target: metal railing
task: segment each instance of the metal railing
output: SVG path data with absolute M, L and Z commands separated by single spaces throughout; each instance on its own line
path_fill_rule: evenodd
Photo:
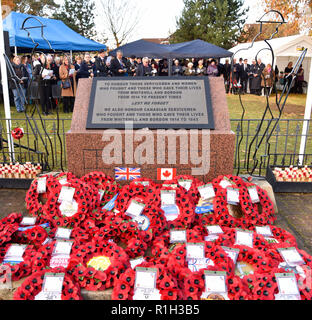
M 284 166 L 297 165 L 299 161 L 300 145 L 302 136 L 303 124 L 308 120 L 298 119 L 282 119 L 277 124 L 269 141 L 267 141 L 268 135 L 267 132 L 263 143 L 258 151 L 257 159 L 259 160 L 257 169 L 254 174 L 260 176 L 264 176 L 268 165 L 282 165 Z M 258 141 L 263 137 L 264 133 L 260 133 L 252 147 L 250 147 L 250 143 L 255 137 L 260 125 L 261 120 L 255 119 L 250 119 L 241 121 L 240 119 L 233 119 L 231 122 L 231 126 L 236 135 L 235 152 L 235 159 L 234 168 L 242 173 L 247 173 L 252 167 L 254 163 L 253 155 Z M 309 154 L 312 152 L 312 129 L 310 125 L 310 121 L 308 121 L 309 127 L 309 131 L 307 136 L 306 153 Z M 309 165 L 309 158 L 305 157 L 303 159 L 305 165 Z M 265 120 L 264 129 L 270 120 Z M 239 142 L 242 138 L 242 141 L 239 149 Z M 272 128 L 275 124 L 274 120 L 271 126 Z
M 53 170 L 61 170 L 61 161 L 65 170 L 67 168 L 66 145 L 65 135 L 70 129 L 71 119 L 59 119 L 59 133 L 62 143 L 62 148 L 61 148 L 57 132 L 57 119 L 43 119 L 43 124 L 37 118 L 32 130 L 26 119 L 12 119 L 12 128 L 19 127 L 24 129 L 24 137 L 19 141 L 15 139 L 15 160 L 21 163 L 29 161 L 35 163 L 40 162 L 44 169 Z M 298 164 L 302 129 L 305 120 L 301 119 L 281 119 L 268 142 L 265 136 L 264 142 L 260 148 L 257 157 L 260 161 L 255 174 L 261 176 L 265 176 L 266 171 L 268 164 L 289 166 Z M 254 147 L 249 150 L 250 143 L 255 136 L 261 121 L 260 119 L 250 119 L 241 121 L 240 119 L 231 119 L 231 126 L 232 130 L 235 134 L 235 150 L 234 175 L 239 168 L 240 174 L 247 173 L 249 169 L 253 166 L 253 159 Z M 6 141 L 6 136 L 5 119 L 0 119 L 0 162 L 9 162 L 10 156 Z M 312 154 L 312 129 L 309 125 L 309 133 L 307 139 L 306 154 Z M 304 164 L 311 165 L 311 157 L 304 157 Z M 50 139 L 44 133 L 43 126 L 48 134 Z M 260 134 L 257 139 L 261 139 L 263 135 Z M 242 137 L 242 141 L 239 149 L 239 142 Z M 41 132 L 41 139 L 38 132 Z

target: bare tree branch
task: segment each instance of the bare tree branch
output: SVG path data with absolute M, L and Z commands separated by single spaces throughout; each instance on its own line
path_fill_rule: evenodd
M 130 37 L 137 28 L 141 18 L 140 10 L 136 8 L 135 3 L 131 0 L 101 0 L 100 2 L 103 9 L 104 19 L 105 17 L 106 26 L 114 39 L 116 47 L 118 47 L 126 43 Z

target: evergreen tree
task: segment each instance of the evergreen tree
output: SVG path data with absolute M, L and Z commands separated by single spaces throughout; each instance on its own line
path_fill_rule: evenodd
M 203 40 L 227 49 L 231 48 L 235 43 L 239 37 L 246 19 L 246 14 L 249 10 L 243 9 L 243 0 L 184 0 L 185 6 L 183 10 L 182 15 L 177 21 L 177 30 L 172 36 L 173 42 L 181 42 L 199 39 Z
M 63 21 L 66 25 L 78 33 L 85 37 L 92 38 L 96 35 L 95 29 L 95 24 L 94 20 L 95 16 L 95 3 L 91 0 L 86 0 L 82 1 L 78 0 L 65 0 L 59 12 L 53 14 L 53 18 Z

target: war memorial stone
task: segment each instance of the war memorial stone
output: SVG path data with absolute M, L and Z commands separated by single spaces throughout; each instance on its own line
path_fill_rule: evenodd
M 141 168 L 141 176 L 157 180 L 157 168 L 176 168 L 176 175 L 192 175 L 204 181 L 209 181 L 219 175 L 233 174 L 235 135 L 231 130 L 228 108 L 223 79 L 203 77 L 177 78 L 160 77 L 156 78 L 130 78 L 105 78 L 83 79 L 79 81 L 72 122 L 70 131 L 66 134 L 67 162 L 69 171 L 80 177 L 91 171 L 101 171 L 113 177 L 115 176 L 115 168 Z

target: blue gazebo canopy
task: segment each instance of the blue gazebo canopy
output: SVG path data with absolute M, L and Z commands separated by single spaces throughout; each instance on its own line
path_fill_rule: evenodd
M 39 20 L 30 19 L 25 23 L 25 27 L 37 27 L 41 25 L 40 22 L 46 27 L 43 28 L 44 36 L 50 43 L 53 49 L 59 51 L 97 51 L 101 49 L 108 49 L 105 45 L 86 38 L 77 33 L 64 24 L 62 21 L 34 16 L 16 12 L 12 12 L 3 20 L 3 26 L 4 30 L 9 32 L 10 47 L 17 47 L 21 51 L 24 49 L 32 49 L 35 45 L 28 36 L 27 32 L 21 29 L 24 21 L 29 17 L 33 17 Z M 50 50 L 48 43 L 41 37 L 41 28 L 34 28 L 28 30 L 36 43 L 39 43 L 38 49 L 43 50 Z
M 138 40 L 120 47 L 110 52 L 110 55 L 115 56 L 117 51 L 117 50 L 121 50 L 126 57 L 130 57 L 131 55 L 135 55 L 137 57 L 162 58 L 172 59 L 177 58 L 220 58 L 231 57 L 233 53 L 217 46 L 201 40 L 196 40 L 177 44 L 167 45 L 163 45 L 150 42 L 143 40 Z

